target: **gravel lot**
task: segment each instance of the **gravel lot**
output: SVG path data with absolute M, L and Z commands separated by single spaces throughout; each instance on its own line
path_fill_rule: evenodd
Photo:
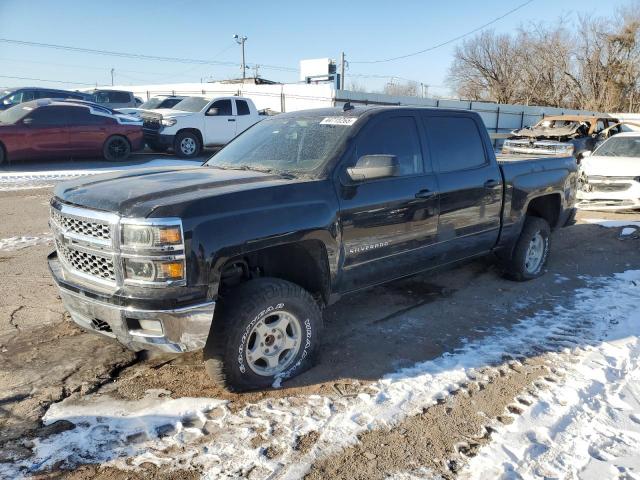
M 71 420 L 42 421 L 52 405 L 88 405 L 108 399 L 118 402 L 145 402 L 150 396 L 168 401 L 196 397 L 202 399 L 204 417 L 192 424 L 196 435 L 162 447 L 152 444 L 157 456 L 175 457 L 221 438 L 221 430 L 234 428 L 236 415 L 247 419 L 255 405 L 311 405 L 320 399 L 334 408 L 371 393 L 383 377 L 420 362 L 435 361 L 515 326 L 521 319 L 561 306 L 570 308 L 578 301 L 573 292 L 588 285 L 589 279 L 640 268 L 640 231 L 621 237 L 621 227 L 607 228 L 587 222 L 589 218 L 640 221 L 640 214 L 579 213 L 577 224 L 554 233 L 546 275 L 529 283 L 516 283 L 503 279 L 490 260 L 476 261 L 447 272 L 425 274 L 349 296 L 324 311 L 325 337 L 319 365 L 298 378 L 284 383 L 282 389 L 238 395 L 227 393 L 210 384 L 201 363 L 201 355 L 137 357 L 107 339 L 82 332 L 68 320 L 46 267 L 46 256 L 52 249 L 47 224 L 48 202 L 52 189 L 46 185 L 60 181 L 55 175 L 18 184 L 3 177 L 8 172 L 0 171 L 0 408 L 0 472 L 45 478 L 142 478 L 146 475 L 168 478 L 194 478 L 211 472 L 211 465 L 187 454 L 185 462 L 157 462 L 127 448 L 141 441 L 128 435 L 118 446 L 101 446 L 101 454 L 72 454 L 51 463 L 34 460 L 35 448 L 47 440 L 82 430 L 82 423 Z M 366 422 L 355 444 L 338 449 L 322 446 L 321 431 L 297 429 L 274 420 L 262 429 L 249 422 L 244 427 L 246 456 L 234 462 L 216 464 L 218 474 L 254 478 L 294 478 L 308 471 L 309 478 L 383 478 L 403 471 L 415 476 L 437 474 L 449 479 L 456 477 L 463 464 L 492 436 L 485 426 L 496 420 L 508 425 L 528 404 L 515 399 L 526 393 L 557 381 L 557 359 L 550 361 L 551 350 L 544 344 L 534 353 L 477 366 L 491 381 L 459 385 L 436 402 L 405 410 L 402 417 Z M 91 162 L 61 163 L 51 166 L 29 163 L 23 171 L 38 172 L 110 166 Z M 138 158 L 131 165 L 143 165 L 146 159 Z M 222 408 L 226 413 L 219 417 L 215 408 Z M 189 431 L 181 417 L 182 433 Z M 297 471 L 291 464 L 307 465 Z

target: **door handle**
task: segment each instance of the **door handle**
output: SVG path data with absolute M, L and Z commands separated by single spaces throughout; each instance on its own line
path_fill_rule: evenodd
M 434 192 L 428 189 L 424 189 L 422 190 L 421 190 L 415 194 L 415 198 L 423 199 L 427 199 L 431 198 L 436 195 L 436 192 Z
M 484 188 L 493 188 L 501 184 L 500 183 L 498 180 L 490 179 L 491 180 L 487 180 L 484 184 Z
M 234 122 L 237 120 L 233 119 L 228 119 L 228 122 Z

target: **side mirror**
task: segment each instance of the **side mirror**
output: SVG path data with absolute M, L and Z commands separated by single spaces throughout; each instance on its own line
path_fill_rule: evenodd
M 206 112 L 206 116 L 215 116 L 219 115 L 219 109 L 215 107 L 212 107 Z
M 359 158 L 355 166 L 347 169 L 347 173 L 350 179 L 355 182 L 360 182 L 375 179 L 394 177 L 399 175 L 399 163 L 397 157 L 394 155 L 379 154 L 381 155 L 366 155 Z
M 22 120 L 22 123 L 25 125 L 31 125 L 33 123 L 33 119 L 31 118 L 26 118 Z

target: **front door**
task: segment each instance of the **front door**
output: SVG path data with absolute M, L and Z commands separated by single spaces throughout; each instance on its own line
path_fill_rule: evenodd
M 485 126 L 477 124 L 475 118 L 464 114 L 455 114 L 449 113 L 445 116 L 423 113 L 429 146 L 432 154 L 440 188 L 440 212 L 438 226 L 438 237 L 442 252 L 442 261 L 445 263 L 488 252 L 498 240 L 501 218 L 503 187 L 502 175 L 498 165 L 490 156 L 485 147 L 489 143 L 483 141 L 481 130 Z
M 220 99 L 211 104 L 205 113 L 205 131 L 206 129 L 205 144 L 209 146 L 224 145 L 234 138 L 236 134 L 236 117 L 233 113 L 232 99 Z
M 341 171 L 342 177 L 338 186 L 340 203 L 339 219 L 342 236 L 342 271 L 338 287 L 339 291 L 346 292 L 410 274 L 425 269 L 432 254 L 430 247 L 435 241 L 437 233 L 438 209 L 438 185 L 429 160 L 421 140 L 421 128 L 412 114 L 384 114 L 375 118 L 359 134 L 354 143 L 353 152 L 348 155 L 349 160 Z M 357 183 L 346 180 L 346 167 L 353 166 L 359 157 L 372 154 L 396 155 L 400 165 L 399 176 Z

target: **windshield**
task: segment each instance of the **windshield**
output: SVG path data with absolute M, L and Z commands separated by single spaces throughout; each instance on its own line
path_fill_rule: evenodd
M 551 129 L 558 128 L 574 128 L 577 126 L 577 122 L 573 121 L 563 120 L 543 120 L 537 124 L 535 128 L 547 128 Z
M 262 121 L 237 138 L 220 151 L 205 164 L 212 167 L 250 169 L 294 173 L 309 173 L 327 162 L 356 119 L 352 117 L 341 123 L 346 118 L 340 117 L 323 117 L 317 116 L 273 117 Z
M 23 105 L 17 105 L 4 111 L 0 111 L 0 123 L 9 124 L 13 124 L 20 120 L 30 113 L 34 108 Z
M 161 98 L 151 98 L 151 99 L 143 103 L 139 106 L 139 108 L 144 109 L 154 109 L 158 107 L 162 102 L 165 99 Z
M 211 100 L 203 97 L 189 97 L 181 101 L 174 106 L 173 109 L 182 111 L 191 112 L 198 112 L 205 108 Z
M 640 136 L 634 137 L 623 137 L 615 136 L 605 142 L 595 150 L 594 155 L 598 156 L 617 157 L 640 157 Z

